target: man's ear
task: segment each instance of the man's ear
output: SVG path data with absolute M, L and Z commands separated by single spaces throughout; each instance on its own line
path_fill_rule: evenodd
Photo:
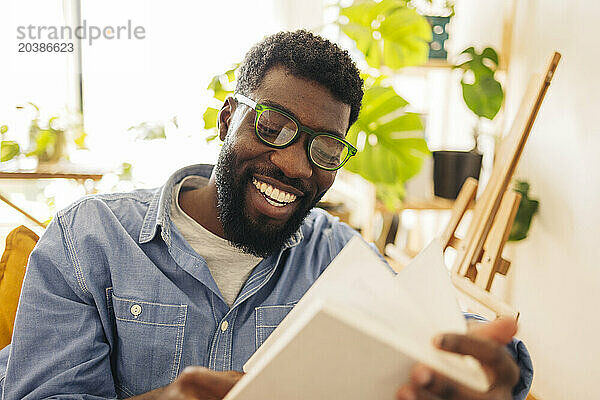
M 224 141 L 228 131 L 236 106 L 236 101 L 231 97 L 227 97 L 224 102 L 218 114 L 217 119 L 217 123 L 219 136 L 222 141 Z

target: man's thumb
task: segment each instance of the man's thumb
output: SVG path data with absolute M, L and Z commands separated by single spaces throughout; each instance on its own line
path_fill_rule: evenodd
M 487 323 L 480 323 L 476 324 L 470 329 L 470 333 L 476 336 L 493 340 L 502 344 L 506 344 L 510 342 L 517 331 L 517 323 L 516 319 L 509 317 L 500 317 L 494 321 Z

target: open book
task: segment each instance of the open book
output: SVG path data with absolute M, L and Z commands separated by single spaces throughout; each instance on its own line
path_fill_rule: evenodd
M 448 272 L 444 264 L 440 241 L 435 240 L 396 276 L 390 269 L 361 238 L 353 238 L 333 261 L 282 322 L 244 366 L 246 374 L 230 391 L 224 400 L 253 400 L 276 399 L 280 400 L 357 399 L 392 399 L 399 386 L 408 382 L 412 366 L 417 362 L 425 363 L 436 370 L 476 390 L 486 390 L 488 386 L 487 378 L 479 363 L 471 357 L 444 352 L 432 346 L 432 339 L 437 333 L 447 332 L 466 333 L 466 322 L 458 306 Z

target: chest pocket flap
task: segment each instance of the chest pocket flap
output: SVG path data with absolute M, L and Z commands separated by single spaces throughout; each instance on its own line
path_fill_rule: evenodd
M 179 327 L 185 325 L 186 305 L 176 305 L 164 304 L 119 298 L 113 294 L 113 299 L 114 315 L 117 320 L 145 324 L 161 326 Z
M 296 302 L 283 305 L 261 306 L 255 308 L 256 338 L 256 348 L 258 349 L 292 309 L 295 306 Z
M 111 304 L 116 322 L 115 343 L 114 350 L 111 356 L 115 371 L 116 379 L 116 387 L 120 397 L 130 397 L 168 384 L 174 380 L 178 374 L 182 356 L 182 351 L 187 311 L 187 304 L 165 304 L 134 299 L 121 298 L 111 293 Z M 140 368 L 144 368 L 144 373 L 140 373 Z

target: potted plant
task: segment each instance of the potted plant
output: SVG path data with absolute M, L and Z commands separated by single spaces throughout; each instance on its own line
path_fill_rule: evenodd
M 11 140 L 5 140 L 5 135 L 9 129 L 7 125 L 2 125 L 0 128 L 1 141 L 0 144 L 0 162 L 8 161 L 12 159 L 20 153 L 20 146 L 17 141 Z
M 31 107 L 34 111 L 34 115 L 30 122 L 28 131 L 29 135 L 29 147 L 26 151 L 17 141 L 11 140 L 4 140 L 4 135 L 8 130 L 8 126 L 4 125 L 0 128 L 0 133 L 2 136 L 0 161 L 3 162 L 9 161 L 20 155 L 37 158 L 38 164 L 38 168 L 42 165 L 47 164 L 51 164 L 68 159 L 68 155 L 67 148 L 70 136 L 77 148 L 84 149 L 86 133 L 82 129 L 81 119 L 79 115 L 70 114 L 60 117 L 54 116 L 43 122 L 40 118 L 40 109 L 34 104 L 30 102 L 25 106 L 18 106 L 18 110 L 24 110 Z
M 513 186 L 513 190 L 521 194 L 521 199 L 511 230 L 508 241 L 519 241 L 526 238 L 532 221 L 533 216 L 537 213 L 539 206 L 539 201 L 535 199 L 531 199 L 529 196 L 529 190 L 530 186 L 528 182 L 517 180 Z
M 504 93 L 500 82 L 494 77 L 499 64 L 498 56 L 495 50 L 489 47 L 478 53 L 472 46 L 461 52 L 461 59 L 467 59 L 453 67 L 462 71 L 461 85 L 463 98 L 468 108 L 479 118 L 473 129 L 474 146 L 468 151 L 434 151 L 434 190 L 436 196 L 452 199 L 456 198 L 466 178 L 471 177 L 478 179 L 481 167 L 482 155 L 478 150 L 478 140 L 482 133 L 481 128 L 484 118 L 492 121 L 501 108 L 504 97 Z

